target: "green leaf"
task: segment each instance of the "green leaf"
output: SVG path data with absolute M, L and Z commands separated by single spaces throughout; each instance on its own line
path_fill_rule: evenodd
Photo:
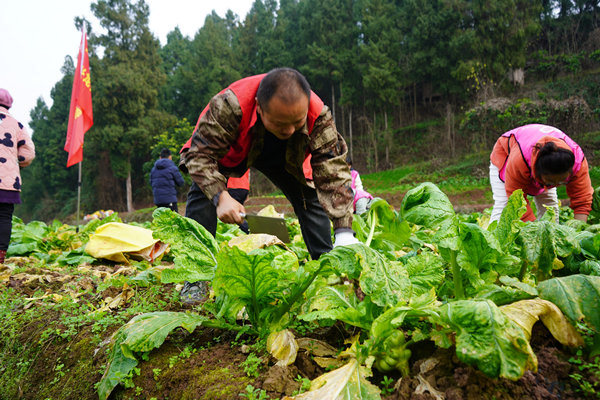
M 537 360 L 522 329 L 514 322 L 506 317 L 494 303 L 488 300 L 481 301 L 473 300 L 462 300 L 443 305 L 441 311 L 441 320 L 456 331 L 456 353 L 458 358 L 467 364 L 476 366 L 489 377 L 496 378 L 500 377 L 515 380 L 519 379 L 528 369 L 537 371 Z
M 319 262 L 326 268 L 326 270 L 341 276 L 345 276 L 351 279 L 358 279 L 362 271 L 362 266 L 363 260 L 367 257 L 366 254 L 378 254 L 363 244 L 354 244 L 356 245 L 344 246 L 340 246 L 335 248 L 329 252 L 324 254 L 319 258 Z M 360 252 L 360 257 L 357 253 Z
M 429 251 L 424 251 L 417 255 L 406 259 L 405 264 L 410 280 L 413 286 L 414 295 L 420 295 L 427 292 L 432 288 L 437 289 L 442 283 L 445 277 L 444 261 L 441 257 Z
M 158 208 L 153 213 L 153 220 L 152 225 L 153 237 L 169 244 L 174 257 L 174 269 L 165 269 L 162 273 L 161 279 L 163 283 L 181 282 L 186 281 L 193 282 L 201 280 L 209 280 L 213 279 L 216 262 L 215 256 L 218 252 L 218 245 L 215 239 L 205 228 L 195 221 L 189 218 L 183 217 L 167 208 Z
M 504 285 L 490 284 L 484 286 L 476 293 L 476 298 L 481 299 L 489 299 L 499 306 L 515 302 L 521 300 L 530 299 L 538 296 L 538 292 L 537 289 L 525 283 L 523 283 L 514 278 L 501 275 L 500 280 Z
M 414 297 L 408 305 L 397 305 L 389 308 L 375 319 L 370 329 L 370 333 L 369 342 L 376 344 L 384 341 L 391 332 L 402 326 L 406 317 L 415 317 L 420 318 L 426 316 L 433 316 L 439 318 L 438 314 L 440 303 L 436 297 L 435 292 L 433 289 L 417 297 Z
M 56 260 L 57 263 L 62 266 L 67 265 L 78 265 L 86 263 L 92 263 L 97 260 L 83 251 L 79 250 L 72 250 L 74 251 L 63 252 Z
M 213 287 L 216 297 L 224 294 L 242 301 L 247 307 L 246 311 L 254 327 L 259 329 L 262 322 L 259 318 L 259 313 L 279 296 L 278 282 L 282 274 L 275 268 L 271 266 L 276 254 L 265 249 L 257 249 L 247 254 L 238 248 L 225 246 L 217 256 L 218 264 L 213 282 Z
M 502 248 L 505 249 L 513 243 L 520 229 L 524 224 L 521 220 L 527 209 L 525 198 L 524 198 L 522 189 L 518 189 L 512 193 L 508 200 L 507 204 L 503 210 L 497 226 L 494 232 Z
M 492 283 L 497 275 L 496 271 L 499 269 L 499 264 L 504 261 L 503 252 L 494 234 L 473 223 L 459 223 L 459 241 L 460 251 L 457 255 L 457 262 L 463 272 L 463 280 L 466 279 L 476 291 L 487 282 L 482 278 L 483 271 L 491 271 L 493 276 L 487 276 L 493 280 L 487 283 Z
M 11 242 L 7 251 L 7 257 L 28 255 L 33 252 L 44 252 L 47 250 L 46 241 L 46 237 L 51 231 L 45 222 L 40 221 L 33 221 L 25 225 L 21 223 L 14 224 L 11 238 Z
M 347 276 L 351 279 L 359 279 L 362 291 L 367 295 L 371 296 L 371 300 L 376 304 L 382 307 L 395 304 L 401 301 L 408 302 L 412 293 L 412 286 L 406 270 L 400 262 L 391 262 L 386 259 L 378 252 L 361 243 L 353 245 L 338 247 L 321 257 L 321 263 L 330 265 L 341 275 Z
M 580 247 L 575 230 L 566 226 L 557 224 L 551 221 L 534 221 L 526 224 L 522 227 L 519 236 L 519 242 L 522 247 L 522 258 L 533 268 L 534 272 L 540 272 L 542 277 L 547 277 L 551 275 L 554 261 L 557 257 L 565 258 L 571 254 L 580 252 Z
M 385 253 L 390 253 L 402 247 L 410 237 L 410 227 L 406 221 L 402 221 L 392 207 L 384 199 L 376 199 L 371 204 L 370 209 L 365 218 L 356 215 L 353 221 L 353 228 L 357 234 L 357 238 L 368 246 Z
M 550 279 L 540 283 L 538 286 L 541 298 L 550 301 L 558 306 L 565 315 L 573 322 L 583 322 L 597 333 L 600 333 L 600 277 L 596 276 L 578 275 L 572 275 L 570 276 Z
M 592 209 L 589 214 L 588 221 L 589 224 L 596 224 L 600 223 L 600 186 L 595 188 L 592 200 Z
M 373 304 L 368 296 L 361 302 L 357 298 L 352 285 L 341 285 L 337 286 L 323 286 L 312 296 L 308 300 L 303 306 L 304 312 L 297 317 L 305 321 L 322 320 L 338 320 L 363 329 L 368 330 L 374 318 L 374 313 L 377 312 L 378 307 Z
M 191 333 L 197 326 L 209 322 L 208 318 L 200 315 L 175 312 L 154 312 L 136 316 L 114 334 L 111 342 L 112 350 L 106 370 L 98 386 L 98 392 L 100 400 L 106 400 L 114 388 L 138 363 L 134 353 L 146 352 L 161 346 L 169 333 L 178 327 L 183 327 Z
M 442 248 L 450 250 L 457 251 L 459 247 L 458 238 L 458 219 L 455 213 L 452 205 L 447 196 L 434 184 L 429 182 L 425 182 L 407 192 L 403 199 L 400 212 L 403 219 L 414 224 L 436 231 L 433 240 Z
M 434 184 L 430 182 L 425 182 L 407 192 L 402 201 L 400 211 L 402 218 L 414 224 L 423 226 L 432 229 L 436 229 L 443 222 L 455 216 L 455 212 L 451 203 L 447 196 Z
M 11 243 L 7 251 L 6 257 L 20 256 L 24 256 L 32 253 L 42 251 L 39 247 L 39 242 L 29 242 L 27 243 Z
M 600 260 L 600 232 L 594 235 L 589 233 L 582 238 L 580 242 L 582 253 L 585 257 L 591 259 Z

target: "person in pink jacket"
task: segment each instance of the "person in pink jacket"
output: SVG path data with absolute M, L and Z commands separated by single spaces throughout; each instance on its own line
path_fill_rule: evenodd
M 14 205 L 21 203 L 20 195 L 21 183 L 20 168 L 28 166 L 35 157 L 35 150 L 34 145 L 24 126 L 15 119 L 8 111 L 12 105 L 13 101 L 12 97 L 8 91 L 0 88 L 0 264 L 4 261 L 11 237 L 12 221 L 12 215 L 14 211 Z
M 527 199 L 527 195 L 533 196 L 537 210 L 538 218 L 544 214 L 547 207 L 554 208 L 557 221 L 559 209 L 556 187 L 563 184 L 570 199 L 570 206 L 574 211 L 574 218 L 586 221 L 591 210 L 594 190 L 591 183 L 588 163 L 581 148 L 568 136 L 556 127 L 539 124 L 530 124 L 513 129 L 501 135 L 497 141 L 490 156 L 490 181 L 492 188 L 494 203 L 490 221 L 499 220 L 502 212 L 508 201 L 508 197 L 517 189 L 522 189 L 527 203 L 527 212 L 522 216 L 522 221 L 532 221 L 536 219 Z

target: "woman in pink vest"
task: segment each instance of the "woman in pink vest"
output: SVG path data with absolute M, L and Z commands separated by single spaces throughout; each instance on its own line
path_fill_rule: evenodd
M 587 161 L 580 147 L 564 133 L 555 127 L 538 124 L 532 124 L 519 127 L 503 134 L 496 143 L 490 157 L 490 180 L 494 201 L 494 205 L 490 221 L 495 221 L 499 219 L 510 195 L 517 189 L 522 189 L 526 200 L 528 195 L 534 196 L 538 218 L 544 214 L 547 207 L 554 207 L 558 221 L 558 203 L 556 186 L 565 184 L 570 201 L 570 207 L 574 210 L 576 219 L 586 221 L 591 208 L 593 192 Z M 536 219 L 530 206 L 527 201 L 527 211 L 521 220 L 532 221 Z
M 356 170 L 352 168 L 352 159 L 348 156 L 346 160 L 351 170 L 351 175 L 352 181 L 351 186 L 354 192 L 354 198 L 353 203 L 354 209 L 354 213 L 359 215 L 369 211 L 370 207 L 373 197 L 370 193 L 364 190 L 363 186 L 362 181 L 359 174 Z
M 0 263 L 3 263 L 9 246 L 12 224 L 12 216 L 15 204 L 21 203 L 20 193 L 21 189 L 21 183 L 20 168 L 28 166 L 35 157 L 35 149 L 32 141 L 23 125 L 10 115 L 8 109 L 12 106 L 13 100 L 8 90 L 0 89 L 0 203 Z

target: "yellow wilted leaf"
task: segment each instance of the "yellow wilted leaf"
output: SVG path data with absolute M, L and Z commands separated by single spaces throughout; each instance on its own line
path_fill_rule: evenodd
M 312 358 L 313 361 L 322 368 L 329 370 L 342 367 L 345 363 L 346 362 L 342 360 L 337 358 L 323 357 L 318 357 L 316 356 Z
M 308 338 L 300 338 L 296 340 L 300 349 L 306 350 L 310 354 L 316 356 L 323 357 L 327 356 L 332 357 L 336 357 L 338 352 L 336 348 L 332 346 L 325 342 L 316 339 Z
M 271 355 L 279 361 L 275 365 L 284 366 L 291 365 L 295 361 L 299 347 L 292 333 L 287 329 L 285 330 L 271 333 L 267 339 L 267 349 Z
M 115 309 L 119 307 L 128 301 L 135 293 L 134 289 L 125 284 L 124 284 L 122 292 L 114 298 L 108 297 L 104 300 L 105 304 L 95 311 L 98 312 L 107 311 L 111 309 Z
M 63 296 L 58 294 L 53 293 L 53 294 L 50 295 L 50 296 L 55 302 L 59 302 L 63 300 Z
M 561 344 L 573 347 L 584 346 L 584 340 L 569 322 L 558 307 L 553 303 L 549 301 L 541 299 L 532 299 L 528 300 L 524 300 L 500 307 L 501 311 L 508 317 L 519 325 L 530 339 L 533 325 L 540 319 L 550 332 Z
M 137 273 L 138 272 L 137 269 L 131 266 L 121 266 L 116 272 L 112 273 L 112 276 L 115 277 L 119 275 L 126 275 L 130 274 L 133 275 Z
M 50 293 L 50 291 L 47 291 L 44 295 L 36 297 L 32 297 L 26 298 L 23 300 L 30 301 L 34 301 L 42 299 L 49 297 Z
M 231 239 L 228 243 L 231 248 L 235 246 L 246 253 L 248 253 L 253 250 L 273 245 L 286 245 L 276 236 L 262 233 L 264 234 L 250 234 L 236 237 Z
M 27 301 L 34 301 L 41 300 L 47 298 L 49 298 L 55 302 L 59 302 L 63 300 L 63 296 L 58 294 L 52 293 L 48 290 L 44 295 L 36 297 L 26 298 L 24 299 Z
M 7 266 L 2 264 L 0 264 L 0 283 L 7 282 L 10 280 L 11 273 L 11 269 Z
M 282 213 L 278 213 L 275 209 L 273 205 L 269 205 L 261 209 L 256 215 L 268 217 L 283 218 L 284 215 Z
M 34 274 L 20 273 L 21 274 L 17 274 L 13 275 L 13 278 L 17 280 L 22 280 L 24 284 L 28 284 L 32 282 L 37 281 L 40 283 L 45 283 L 47 276 L 43 275 Z M 46 281 L 50 282 L 49 280 Z
M 357 360 L 352 357 L 347 364 L 342 367 L 320 376 L 312 381 L 310 391 L 291 397 L 284 396 L 284 400 L 296 399 L 297 400 L 334 400 L 353 399 L 380 398 L 380 390 L 366 379 L 367 368 L 361 367 Z

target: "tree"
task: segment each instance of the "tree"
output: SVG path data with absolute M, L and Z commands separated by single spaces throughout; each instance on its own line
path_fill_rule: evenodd
M 336 90 L 339 96 L 341 82 L 349 75 L 357 59 L 358 51 L 358 26 L 354 8 L 355 0 L 332 0 L 324 2 L 313 0 L 307 0 L 301 3 L 300 12 L 300 29 L 304 43 L 307 47 L 306 60 L 299 68 L 306 74 L 317 92 L 326 102 L 331 107 L 334 118 L 336 118 Z
M 187 119 L 195 124 L 200 113 L 212 97 L 231 83 L 241 78 L 240 70 L 243 68 L 233 48 L 233 44 L 237 36 L 237 23 L 233 14 L 229 12 L 224 20 L 214 12 L 206 17 L 204 24 L 194 37 L 192 44 L 191 64 L 185 67 L 183 73 L 185 80 L 193 89 L 188 101 L 189 111 L 186 115 Z
M 189 100 L 193 95 L 193 89 L 189 82 L 185 79 L 184 68 L 191 64 L 192 43 L 188 37 L 184 37 L 177 26 L 175 29 L 167 34 L 167 44 L 159 50 L 162 61 L 162 69 L 166 76 L 165 84 L 161 87 L 159 97 L 159 107 L 163 110 L 180 118 L 183 118 L 191 113 Z
M 542 7 L 541 21 L 542 29 L 542 42 L 550 56 L 561 52 L 574 53 L 580 50 L 588 37 L 588 35 L 599 27 L 600 17 L 600 1 L 596 0 L 542 0 Z
M 539 32 L 539 15 L 541 8 L 540 3 L 526 0 L 499 0 L 493 1 L 475 0 L 470 2 L 469 12 L 462 12 L 465 27 L 474 31 L 475 37 L 473 43 L 474 57 L 470 60 L 462 61 L 467 68 L 461 66 L 460 70 L 474 70 L 476 64 L 483 65 L 483 72 L 489 79 L 497 81 L 503 78 L 510 69 L 524 68 L 527 55 L 527 49 L 530 39 Z
M 104 179 L 97 179 L 97 193 L 107 193 L 101 202 L 119 207 L 120 200 L 115 198 L 115 178 L 125 179 L 127 211 L 133 211 L 132 180 L 132 170 L 135 169 L 139 176 L 143 177 L 141 165 L 132 164 L 134 155 L 148 154 L 149 139 L 158 133 L 141 128 L 153 128 L 147 121 L 153 115 L 151 111 L 157 109 L 158 91 L 166 78 L 161 69 L 161 60 L 158 54 L 159 44 L 148 29 L 149 9 L 143 0 L 133 3 L 127 0 L 98 0 L 90 6 L 106 32 L 102 34 L 90 36 L 90 44 L 101 47 L 104 52 L 103 58 L 95 60 L 92 77 L 93 81 L 95 128 L 91 135 L 92 147 L 98 155 L 99 167 L 104 173 Z
M 282 63 L 288 60 L 285 49 L 283 40 L 275 34 L 277 23 L 277 0 L 255 0 L 240 29 L 239 42 L 239 50 L 241 65 L 240 71 L 243 76 L 253 75 L 266 72 L 274 68 L 282 65 Z
M 393 137 L 388 120 L 388 110 L 400 105 L 403 95 L 403 88 L 408 82 L 404 77 L 402 66 L 404 57 L 402 46 L 402 32 L 399 25 L 399 10 L 394 0 L 363 0 L 361 4 L 361 27 L 360 66 L 365 96 L 365 103 L 376 113 L 382 110 L 384 125 L 383 130 L 385 138 L 385 165 L 387 169 L 391 166 L 390 153 L 393 143 Z M 377 168 L 377 154 L 379 146 L 375 131 L 375 119 L 371 133 L 371 140 L 375 157 L 375 168 Z

